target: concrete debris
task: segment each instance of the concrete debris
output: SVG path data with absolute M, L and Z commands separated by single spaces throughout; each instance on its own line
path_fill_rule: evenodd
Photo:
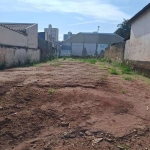
M 104 138 L 95 138 L 92 142 L 92 144 L 96 144 L 104 140 L 102 139 Z

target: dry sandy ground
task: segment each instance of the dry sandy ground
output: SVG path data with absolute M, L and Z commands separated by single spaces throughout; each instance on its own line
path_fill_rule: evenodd
M 143 83 L 137 80 L 127 81 L 120 76 L 110 75 L 107 70 L 103 69 L 98 66 L 79 62 L 65 60 L 65 61 L 56 62 L 51 65 L 47 64 L 37 67 L 8 69 L 0 72 L 0 150 L 61 150 L 90 150 L 94 149 L 105 150 L 119 150 L 123 149 L 140 150 L 150 149 L 150 86 Z

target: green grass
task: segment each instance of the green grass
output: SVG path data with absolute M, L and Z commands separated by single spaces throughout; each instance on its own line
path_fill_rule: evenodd
M 130 81 L 133 79 L 130 77 L 124 77 L 125 80 Z
M 54 88 L 50 88 L 48 91 L 49 94 L 51 95 L 56 93 L 56 90 Z
M 133 72 L 130 66 L 126 64 L 117 62 L 113 62 L 112 64 L 114 67 L 118 67 L 120 69 L 122 74 L 132 74 Z
M 110 74 L 117 75 L 119 74 L 116 69 L 112 68 L 110 70 Z
M 110 59 L 102 58 L 74 58 L 73 60 L 77 61 L 81 61 L 86 63 L 95 64 L 98 62 L 104 62 L 111 63 L 111 60 Z

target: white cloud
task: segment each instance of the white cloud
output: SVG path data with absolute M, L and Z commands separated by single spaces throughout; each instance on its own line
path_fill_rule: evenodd
M 84 18 L 80 17 L 74 17 L 78 20 L 84 20 Z
M 78 23 L 70 24 L 67 26 L 75 26 L 79 25 L 88 24 L 99 22 L 102 22 L 99 20 L 95 20 L 93 21 L 82 22 Z
M 41 11 L 53 12 L 68 13 L 74 13 L 79 14 L 85 16 L 89 16 L 102 21 L 107 21 L 111 22 L 112 21 L 121 22 L 123 18 L 128 19 L 130 18 L 130 16 L 122 11 L 117 7 L 109 3 L 109 1 L 99 0 L 17 0 L 17 2 L 19 2 L 22 4 L 28 4 L 28 5 L 32 10 Z

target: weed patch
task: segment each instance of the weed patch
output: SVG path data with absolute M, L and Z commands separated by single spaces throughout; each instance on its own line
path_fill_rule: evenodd
M 118 75 L 118 73 L 116 69 L 110 69 L 110 74 L 117 75 Z
M 130 81 L 133 79 L 130 77 L 124 77 L 125 80 Z
M 121 93 L 124 94 L 127 92 L 123 89 L 122 91 L 121 89 Z
M 48 91 L 49 94 L 51 95 L 56 93 L 56 90 L 54 88 L 50 88 Z

